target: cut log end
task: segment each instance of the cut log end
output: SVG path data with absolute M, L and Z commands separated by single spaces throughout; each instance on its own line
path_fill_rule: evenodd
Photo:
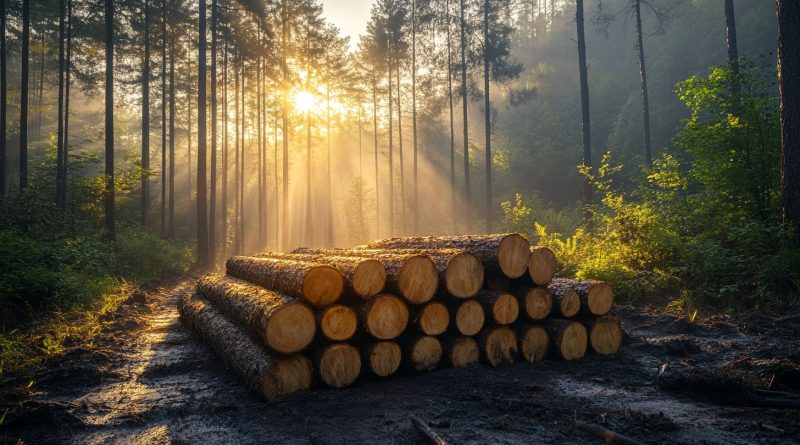
M 557 354 L 565 360 L 572 360 L 579 359 L 585 356 L 588 341 L 586 328 L 580 323 L 575 321 L 557 319 L 553 319 L 548 322 L 549 333 L 554 344 Z
M 383 263 L 377 260 L 368 259 L 361 262 L 356 268 L 353 275 L 353 290 L 359 297 L 366 298 L 380 293 L 384 288 L 386 284 L 386 271 Z
M 311 362 L 305 357 L 301 355 L 292 355 L 280 359 L 270 367 L 265 369 L 261 377 L 261 393 L 269 400 L 297 391 L 308 389 L 311 385 L 313 375 Z
M 435 293 L 438 285 L 438 273 L 434 263 L 430 258 L 422 255 L 418 255 L 410 258 L 405 261 L 398 274 L 397 283 L 398 289 L 403 296 L 412 304 L 421 304 L 430 301 Z
M 410 367 L 417 371 L 427 371 L 432 370 L 438 366 L 441 360 L 443 353 L 441 342 L 437 338 L 430 336 L 420 336 L 409 340 L 407 356 Z
M 474 338 L 462 336 L 454 339 L 447 346 L 447 356 L 449 363 L 452 367 L 466 367 L 475 364 L 479 361 L 480 354 L 480 350 L 477 342 Z
M 604 316 L 598 318 L 589 324 L 588 334 L 591 347 L 593 351 L 603 355 L 612 355 L 618 352 L 622 342 L 623 333 L 620 322 L 617 318 L 610 316 Z
M 321 332 L 328 340 L 335 341 L 345 341 L 349 339 L 355 334 L 357 327 L 357 315 L 354 309 L 348 306 L 340 304 L 335 304 L 320 311 L 319 326 Z
M 510 294 L 505 293 L 498 297 L 492 309 L 492 316 L 496 324 L 505 325 L 510 324 L 517 320 L 519 313 L 519 304 L 516 298 Z
M 517 341 L 517 337 L 513 330 L 507 327 L 499 327 L 489 328 L 480 335 L 481 349 L 482 354 L 486 362 L 493 367 L 497 367 L 506 364 L 514 364 L 518 346 Z
M 318 307 L 322 307 L 336 302 L 341 296 L 344 290 L 344 280 L 342 274 L 335 267 L 324 265 L 313 267 L 305 276 L 302 285 L 302 292 L 305 299 L 311 304 Z
M 561 297 L 559 303 L 559 311 L 563 317 L 569 318 L 577 315 L 580 310 L 581 306 L 580 298 L 577 292 L 570 289 L 565 292 Z
M 498 263 L 503 273 L 510 278 L 517 278 L 523 275 L 527 269 L 530 257 L 530 243 L 522 235 L 516 234 L 509 234 L 502 239 L 499 244 L 497 250 L 497 255 Z
M 431 302 L 421 308 L 416 322 L 421 332 L 425 334 L 434 336 L 439 335 L 445 332 L 450 322 L 450 317 L 449 312 L 444 304 L 437 302 Z
M 387 294 L 382 294 L 371 298 L 366 304 L 363 322 L 366 331 L 374 337 L 383 340 L 390 340 L 399 336 L 405 329 L 408 323 L 409 317 L 409 310 L 406 304 L 400 298 Z
M 485 321 L 485 312 L 480 303 L 474 300 L 469 300 L 460 304 L 456 310 L 455 319 L 455 325 L 459 333 L 466 336 L 474 336 L 483 328 Z
M 479 259 L 472 254 L 467 252 L 456 254 L 449 262 L 445 271 L 444 280 L 448 293 L 457 298 L 470 298 L 477 294 L 481 288 L 484 278 L 484 270 L 482 264 Z
M 531 254 L 528 268 L 530 276 L 534 283 L 541 285 L 545 285 L 549 283 L 555 274 L 557 266 L 557 263 L 555 255 L 552 250 L 546 247 L 535 247 L 531 249 Z
M 548 351 L 549 339 L 547 331 L 543 327 L 536 325 L 523 327 L 519 330 L 520 352 L 524 360 L 530 363 L 537 363 L 545 359 Z
M 346 343 L 333 343 L 325 346 L 318 352 L 317 359 L 317 367 L 320 377 L 324 383 L 333 388 L 342 388 L 350 385 L 356 380 L 360 372 L 361 366 L 361 362 L 360 355 L 357 348 Z
M 611 309 L 613 304 L 614 298 L 613 290 L 612 286 L 604 282 L 597 282 L 588 288 L 587 308 L 592 315 L 601 316 L 607 314 Z
M 528 319 L 535 321 L 539 321 L 544 319 L 550 314 L 553 304 L 552 294 L 544 288 L 537 287 L 525 289 L 521 294 L 524 310 L 524 312 Z
M 299 303 L 290 303 L 276 310 L 270 318 L 265 330 L 264 338 L 268 346 L 278 352 L 288 354 L 302 351 L 312 342 L 315 334 L 315 315 L 307 305 Z
M 382 341 L 373 343 L 365 348 L 365 356 L 364 358 L 372 373 L 380 377 L 387 377 L 393 374 L 399 369 L 401 362 L 402 354 L 400 346 L 396 342 L 390 341 Z

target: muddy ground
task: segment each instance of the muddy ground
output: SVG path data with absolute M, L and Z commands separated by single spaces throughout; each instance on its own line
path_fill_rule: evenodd
M 675 315 L 622 308 L 616 309 L 628 334 L 623 350 L 615 357 L 590 356 L 580 362 L 547 361 L 534 365 L 523 363 L 503 368 L 445 369 L 422 375 L 405 374 L 386 380 L 366 379 L 343 391 L 317 388 L 268 404 L 249 392 L 222 367 L 217 359 L 180 324 L 175 307 L 177 293 L 190 287 L 191 280 L 138 294 L 118 312 L 111 327 L 90 347 L 78 347 L 43 368 L 5 382 L 0 390 L 0 442 L 128 444 L 189 443 L 270 443 L 293 444 L 318 443 L 424 443 L 409 421 L 409 414 L 421 418 L 452 444 L 513 443 L 603 443 L 575 426 L 576 419 L 601 425 L 647 444 L 707 444 L 800 443 L 800 409 L 790 407 L 800 400 L 789 395 L 800 393 L 800 317 L 781 321 L 757 316 L 715 319 L 692 323 Z M 664 363 L 669 365 L 657 382 L 657 374 Z M 782 408 L 746 405 L 773 405 L 789 405 Z M 771 388 L 772 392 L 753 390 Z

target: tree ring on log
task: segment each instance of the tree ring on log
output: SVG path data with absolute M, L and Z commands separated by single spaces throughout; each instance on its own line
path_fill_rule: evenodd
M 492 308 L 492 317 L 497 324 L 505 325 L 510 324 L 517 320 L 519 313 L 519 304 L 517 300 L 512 294 L 504 293 L 498 297 Z
M 425 334 L 435 336 L 444 333 L 449 325 L 450 319 L 449 311 L 445 305 L 439 302 L 431 302 L 422 307 L 418 316 L 417 323 L 421 331 Z
M 590 313 L 598 316 L 607 314 L 610 311 L 613 304 L 614 298 L 613 288 L 610 284 L 603 282 L 595 282 L 588 289 L 587 307 Z
M 360 355 L 357 348 L 346 343 L 333 343 L 325 346 L 318 354 L 318 369 L 320 377 L 327 385 L 333 388 L 340 388 L 348 386 L 354 382 L 360 373 L 361 365 Z
M 382 262 L 374 259 L 366 259 L 356 267 L 353 276 L 353 288 L 357 295 L 364 297 L 375 295 L 382 291 L 386 284 L 386 271 Z
M 581 358 L 585 356 L 588 341 L 587 336 L 587 332 L 585 328 L 580 322 L 569 322 L 566 327 L 561 330 L 556 339 L 556 344 L 559 349 L 561 357 L 566 360 L 573 360 Z
M 400 299 L 394 295 L 386 294 L 382 294 L 371 298 L 366 304 L 363 323 L 367 332 L 377 339 L 386 340 L 390 340 L 399 336 L 406 328 L 409 318 L 409 310 L 407 305 Z
M 449 262 L 445 271 L 444 280 L 449 294 L 458 298 L 470 298 L 477 294 L 480 290 L 484 280 L 484 269 L 482 264 L 479 259 L 472 254 L 467 252 L 462 252 L 452 257 Z
M 530 276 L 534 283 L 541 285 L 545 285 L 549 283 L 555 274 L 557 266 L 557 261 L 555 255 L 552 250 L 546 247 L 535 247 L 531 249 L 531 255 L 528 268 Z
M 275 362 L 272 366 L 266 368 L 261 377 L 261 392 L 268 400 L 297 391 L 307 389 L 311 386 L 313 375 L 311 363 L 307 358 L 301 355 L 293 355 L 283 357 Z
M 580 311 L 581 305 L 579 294 L 575 291 L 571 289 L 567 289 L 563 294 L 560 299 L 559 304 L 559 310 L 562 316 L 569 318 L 575 316 Z
M 485 321 L 485 311 L 479 302 L 475 300 L 467 300 L 460 304 L 456 310 L 455 323 L 457 329 L 462 335 L 469 336 L 474 336 L 483 328 Z
M 337 301 L 341 295 L 344 289 L 344 280 L 340 271 L 332 266 L 325 265 L 321 265 L 312 268 L 305 276 L 302 283 L 302 292 L 305 298 L 317 306 L 325 306 L 333 303 Z
M 395 341 L 382 341 L 373 343 L 368 349 L 369 353 L 366 358 L 371 371 L 376 375 L 382 377 L 387 377 L 395 373 L 399 368 L 402 358 L 402 352 L 400 347 Z
M 621 345 L 623 336 L 620 322 L 617 318 L 610 316 L 602 316 L 590 323 L 589 330 L 589 340 L 592 350 L 602 355 L 612 355 L 618 352 Z
M 355 334 L 357 327 L 357 315 L 354 309 L 348 306 L 341 304 L 337 304 L 327 307 L 321 311 L 320 323 L 320 330 L 326 338 L 332 341 L 345 341 L 351 338 Z
M 401 294 L 412 304 L 420 304 L 425 303 L 432 299 L 438 285 L 438 272 L 432 260 L 426 256 L 418 255 L 407 259 L 401 267 L 398 274 L 397 285 Z
M 520 331 L 520 351 L 523 358 L 530 363 L 537 363 L 542 361 L 547 356 L 549 341 L 549 336 L 546 330 L 542 326 L 534 325 L 523 327 Z
M 506 236 L 500 241 L 497 250 L 498 263 L 503 273 L 510 278 L 517 278 L 523 275 L 527 270 L 530 257 L 530 245 L 529 241 L 519 234 L 514 233 Z
M 525 313 L 530 320 L 537 321 L 545 319 L 550 313 L 552 309 L 553 301 L 552 296 L 547 289 L 540 287 L 533 287 L 525 290 L 522 300 Z
M 421 336 L 413 339 L 409 348 L 409 361 L 413 369 L 417 371 L 428 371 L 437 367 L 440 363 L 443 352 L 441 343 L 437 338 L 430 336 Z
M 486 329 L 481 336 L 482 351 L 487 363 L 493 367 L 497 367 L 503 364 L 513 364 L 515 361 L 515 357 L 518 347 L 516 334 L 509 327 L 503 326 Z
M 304 349 L 314 340 L 315 329 L 300 329 L 299 326 L 315 326 L 315 320 L 314 314 L 309 307 L 304 304 L 298 303 L 290 303 L 276 310 L 267 323 L 264 336 L 268 345 L 276 351 L 283 353 L 292 353 L 300 351 Z
M 477 341 L 471 337 L 462 336 L 455 339 L 449 348 L 448 355 L 451 366 L 458 368 L 459 367 L 466 367 L 476 363 L 479 361 L 480 351 Z

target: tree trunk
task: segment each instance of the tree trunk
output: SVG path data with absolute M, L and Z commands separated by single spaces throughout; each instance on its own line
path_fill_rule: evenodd
M 62 149 L 63 153 L 62 180 L 62 204 L 66 210 L 68 199 L 68 191 L 69 141 L 69 121 L 70 99 L 71 71 L 72 39 L 72 33 L 73 29 L 72 24 L 73 13 L 72 4 L 72 0 L 67 0 L 67 32 L 65 70 L 64 116 Z
M 733 0 L 724 0 L 724 8 L 726 24 L 726 37 L 728 64 L 734 75 L 733 81 L 731 85 L 731 93 L 734 105 L 734 109 L 738 108 L 739 96 L 740 91 L 739 78 L 740 69 L 739 66 L 738 47 L 737 42 L 735 13 Z
M 800 228 L 800 37 L 797 32 L 800 27 L 800 4 L 792 1 L 778 0 L 777 6 L 778 28 L 778 79 L 780 102 L 781 140 L 781 183 L 783 220 L 786 225 Z
M 289 147 L 288 96 L 289 92 L 287 88 L 289 83 L 288 77 L 287 52 L 289 34 L 288 23 L 287 0 L 282 0 L 281 5 L 281 25 L 282 29 L 281 46 L 282 97 L 282 128 L 281 132 L 282 138 L 282 206 L 283 210 L 282 221 L 282 237 L 281 248 L 285 250 L 289 245 L 288 231 L 289 223 L 289 203 L 288 199 L 289 195 Z
M 381 261 L 365 257 L 350 257 L 325 254 L 277 253 L 267 252 L 255 255 L 258 257 L 323 263 L 335 267 L 343 274 L 347 290 L 358 297 L 366 299 L 377 294 L 383 290 L 386 284 L 386 269 Z
M 442 334 L 447 330 L 450 322 L 450 315 L 448 309 L 443 303 L 434 301 L 421 306 L 413 308 L 412 325 L 421 333 L 426 335 L 435 336 Z
M 0 197 L 4 196 L 6 192 L 7 152 L 6 127 L 7 125 L 7 104 L 8 100 L 7 79 L 6 37 L 6 23 L 7 19 L 6 8 L 6 1 L 0 2 Z
M 519 315 L 519 304 L 516 298 L 510 293 L 499 291 L 484 290 L 475 297 L 478 302 L 483 306 L 486 315 L 493 324 L 500 325 L 507 325 L 516 321 Z
M 312 381 L 312 366 L 308 359 L 300 355 L 291 355 L 287 356 L 269 353 L 255 342 L 213 307 L 202 299 L 186 294 L 179 300 L 178 308 L 182 321 L 199 337 L 210 346 L 232 371 L 252 390 L 256 390 L 269 401 L 292 392 L 308 389 Z
M 166 192 L 167 186 L 166 182 L 167 176 L 167 166 L 166 162 L 167 156 L 167 115 L 167 108 L 166 104 L 168 100 L 166 87 L 167 81 L 167 17 L 166 0 L 162 0 L 161 5 L 161 12 L 162 16 L 161 27 L 161 75 L 162 79 L 161 86 L 161 200 L 160 223 L 160 233 L 163 239 L 167 234 L 167 228 L 166 221 L 167 211 L 166 200 L 167 196 Z M 170 134 L 170 140 L 173 135 Z
M 64 113 L 64 98 L 65 48 L 65 34 L 66 4 L 66 0 L 59 0 L 59 26 L 58 45 L 59 49 L 58 70 L 58 88 L 57 121 L 57 155 L 56 178 L 56 193 L 55 200 L 57 208 L 61 211 L 65 210 L 65 203 L 62 199 L 64 183 L 65 172 L 63 136 L 64 129 L 63 125 Z
M 150 132 L 150 102 L 149 98 L 150 92 L 150 19 L 149 0 L 145 0 L 143 8 L 144 20 L 144 28 L 143 32 L 144 46 L 144 52 L 142 68 L 142 100 L 141 123 L 141 164 L 144 174 L 141 179 L 141 206 L 140 208 L 141 218 L 140 222 L 142 227 L 147 227 L 148 219 L 149 191 L 150 147 L 149 148 Z
M 585 314 L 596 316 L 606 315 L 611 309 L 614 299 L 613 288 L 608 284 L 604 282 L 595 280 L 579 280 L 563 278 L 555 278 L 549 287 L 551 289 L 570 289 L 575 291 L 580 299 L 580 305 Z
M 114 240 L 116 234 L 115 227 L 114 152 L 114 80 L 113 67 L 114 45 L 114 0 L 105 0 L 105 59 L 106 63 L 105 68 L 105 223 L 106 235 L 110 240 Z M 26 84 L 22 95 L 27 98 L 27 86 Z M 24 112 L 27 117 L 27 103 Z M 27 72 L 25 73 L 26 82 L 27 85 Z M 28 0 L 22 0 L 26 5 Z
M 637 47 L 640 69 L 641 88 L 642 96 L 643 123 L 644 143 L 644 153 L 647 167 L 652 168 L 651 136 L 650 129 L 649 103 L 646 72 L 645 57 L 642 33 L 641 6 L 640 8 L 641 0 L 635 0 L 636 23 L 637 41 Z
M 589 344 L 596 353 L 603 355 L 612 355 L 617 353 L 622 343 L 623 331 L 619 319 L 615 317 L 607 315 L 588 320 L 586 326 L 588 332 Z
M 317 352 L 313 353 L 315 367 L 321 380 L 328 386 L 334 388 L 341 388 L 349 386 L 356 380 L 360 373 L 361 367 L 361 360 L 359 350 L 355 347 L 346 343 L 330 343 L 317 348 Z
M 446 21 L 447 70 L 447 87 L 448 101 L 449 119 L 450 153 L 451 207 L 452 229 L 453 233 L 456 233 L 457 209 L 455 163 L 455 145 L 454 122 L 453 92 L 452 89 L 452 56 L 450 12 L 449 10 L 450 0 L 446 0 L 446 5 L 445 14 L 447 22 Z
M 460 45 L 461 67 L 461 83 L 460 87 L 463 112 L 463 143 L 464 173 L 465 189 L 464 187 L 465 212 L 464 219 L 466 231 L 470 233 L 472 225 L 470 211 L 471 192 L 470 187 L 470 164 L 469 160 L 468 113 L 467 78 L 466 52 L 467 48 L 466 33 L 465 0 L 460 0 Z
M 241 61 L 240 71 L 241 77 L 240 89 L 241 101 L 241 135 L 240 148 L 241 152 L 239 161 L 240 165 L 239 176 L 239 213 L 238 220 L 239 226 L 237 232 L 237 236 L 239 248 L 239 253 L 244 252 L 246 248 L 245 227 L 245 211 L 244 200 L 245 168 L 246 126 L 247 122 L 246 115 L 246 103 L 245 99 L 246 83 L 246 66 L 243 54 L 240 53 Z
M 530 320 L 535 321 L 540 321 L 544 319 L 551 313 L 553 306 L 553 298 L 550 292 L 544 287 L 523 287 L 514 289 L 513 293 L 517 298 L 520 303 L 523 314 Z
M 474 299 L 470 299 L 457 304 L 451 312 L 451 318 L 457 331 L 462 335 L 467 336 L 474 336 L 482 329 L 485 323 L 485 312 L 482 305 Z
M 478 340 L 481 351 L 481 355 L 486 363 L 493 367 L 497 367 L 506 364 L 515 364 L 518 348 L 517 336 L 511 328 L 503 326 L 497 327 L 489 327 L 483 330 L 478 336 Z
M 29 67 L 30 25 L 30 0 L 22 0 L 22 11 L 21 74 L 20 101 L 19 140 L 19 182 L 20 190 L 24 190 L 27 186 L 28 180 L 28 108 L 29 99 L 28 95 Z M 110 42 L 111 36 L 107 35 L 107 53 L 110 47 L 113 52 L 113 43 Z M 113 9 L 113 2 L 110 6 L 106 6 L 107 12 Z M 108 22 L 106 28 L 107 33 L 111 31 Z M 110 91 L 107 87 L 106 95 L 108 100 Z M 113 231 L 109 231 L 109 236 L 113 237 Z M 114 0 L 105 0 L 112 3 Z M 110 60 L 107 54 L 107 62 Z M 106 109 L 107 113 L 109 109 L 107 105 Z M 108 228 L 108 216 L 106 220 Z M 107 82 L 109 75 L 107 71 Z M 107 69 L 112 65 L 107 65 Z M 108 195 L 108 186 L 106 189 Z M 113 189 L 111 192 L 113 197 Z
M 228 129 L 229 121 L 228 98 L 228 38 L 226 34 L 224 41 L 223 48 L 223 75 L 222 86 L 223 90 L 222 109 L 222 128 L 223 132 L 222 141 L 222 167 L 221 226 L 221 241 L 222 259 L 227 258 L 228 248 L 228 185 L 229 163 L 229 152 Z
M 206 0 L 199 0 L 199 46 L 198 85 L 198 150 L 197 157 L 198 161 L 197 172 L 197 220 L 198 228 L 197 232 L 198 254 L 198 260 L 201 266 L 207 267 L 211 264 L 209 255 L 208 232 L 206 157 L 207 157 L 206 144 L 206 69 Z
M 410 315 L 408 307 L 403 301 L 391 294 L 381 294 L 370 298 L 359 304 L 358 312 L 361 325 L 366 333 L 379 340 L 391 340 L 396 338 L 404 332 L 408 324 Z
M 467 367 L 478 363 L 480 356 L 480 349 L 478 343 L 474 338 L 465 336 L 458 336 L 450 335 L 443 338 L 442 341 L 445 359 L 449 365 L 455 368 Z
M 484 110 L 485 142 L 485 153 L 486 159 L 485 163 L 486 173 L 486 203 L 485 214 L 487 229 L 490 234 L 493 230 L 492 211 L 492 162 L 491 139 L 491 117 L 490 84 L 489 49 L 489 0 L 484 0 L 483 11 L 483 31 L 484 49 L 483 53 L 484 71 Z
M 171 41 L 169 55 L 169 210 L 169 220 L 167 233 L 168 237 L 173 237 L 175 232 L 175 138 L 176 140 L 175 129 L 176 99 L 175 94 L 175 54 L 174 41 Z
M 387 78 L 388 85 L 387 110 L 389 153 L 388 159 L 389 169 L 389 206 L 389 233 L 393 235 L 395 233 L 394 222 L 394 212 L 395 204 L 393 164 L 393 153 L 392 108 L 392 82 L 391 59 L 387 59 Z
M 358 325 L 358 317 L 356 312 L 352 307 L 342 304 L 334 304 L 321 309 L 317 312 L 316 317 L 320 334 L 330 341 L 346 341 L 353 337 L 356 332 Z
M 519 338 L 519 347 L 522 358 L 529 363 L 539 363 L 547 357 L 549 346 L 549 336 L 546 329 L 539 325 L 525 324 L 517 327 L 516 331 Z
M 197 292 L 204 298 L 213 304 L 218 311 L 222 313 L 253 338 L 258 340 L 269 349 L 279 353 L 290 354 L 302 351 L 313 341 L 316 331 L 316 320 L 313 311 L 306 305 L 293 297 L 274 292 L 238 279 L 216 274 L 209 274 L 202 277 L 197 285 Z
M 258 248 L 262 250 L 265 246 L 265 179 L 263 175 L 264 171 L 263 165 L 265 161 L 263 144 L 261 104 L 262 100 L 261 69 L 261 54 L 259 53 L 256 59 L 256 102 L 257 164 L 257 187 L 258 209 Z M 259 27 L 257 42 L 259 47 L 261 47 L 261 35 Z
M 387 377 L 393 374 L 399 369 L 402 359 L 402 351 L 399 345 L 393 341 L 380 341 L 368 343 L 361 348 L 362 361 L 375 376 L 382 377 Z
M 240 75 L 239 77 L 240 64 L 239 60 L 234 59 L 233 65 L 234 89 L 234 126 L 235 130 L 234 137 L 234 165 L 233 196 L 234 200 L 233 207 L 232 230 L 234 235 L 233 252 L 237 255 L 241 253 L 240 241 L 241 241 L 239 222 L 240 213 L 239 184 L 242 175 L 239 146 L 240 140 L 240 123 L 241 119 L 240 115 L 239 96 L 239 87 Z M 233 57 L 237 57 L 236 52 Z
M 407 229 L 406 202 L 405 188 L 404 171 L 403 142 L 402 123 L 401 100 L 400 66 L 399 59 L 396 68 L 396 80 L 397 98 L 396 102 L 397 108 L 398 149 L 400 177 L 400 229 L 401 233 L 406 233 Z
M 582 124 L 583 164 L 587 167 L 592 167 L 591 150 L 590 114 L 589 103 L 588 76 L 586 58 L 586 46 L 584 28 L 584 4 L 583 0 L 577 0 L 576 5 L 576 20 L 578 47 L 579 69 L 581 102 Z M 587 178 L 584 182 L 583 193 L 583 202 L 584 206 L 588 206 L 592 204 L 592 188 L 591 184 Z M 589 222 L 590 214 L 585 210 L 584 217 L 587 224 Z
M 373 132 L 374 154 L 375 186 L 375 202 L 376 208 L 375 212 L 376 226 L 376 236 L 379 236 L 380 232 L 380 212 L 379 189 L 378 151 L 378 130 L 377 109 L 378 105 L 377 96 L 377 80 L 374 78 L 375 74 L 373 70 L 373 78 L 372 91 L 373 101 Z
M 423 335 L 409 338 L 404 340 L 405 352 L 404 356 L 409 368 L 419 372 L 430 371 L 439 366 L 443 355 L 443 350 L 441 342 L 435 337 Z
M 555 354 L 565 360 L 569 361 L 582 358 L 585 356 L 587 345 L 587 332 L 584 326 L 580 323 L 575 321 L 559 319 L 549 319 L 546 324 L 551 343 L 551 347 Z
M 226 263 L 228 275 L 255 283 L 269 289 L 302 299 L 315 307 L 323 307 L 338 301 L 344 291 L 344 280 L 341 273 L 335 268 L 324 264 L 280 259 L 233 256 Z
M 211 83 L 210 87 L 211 101 L 211 121 L 210 186 L 209 209 L 208 240 L 208 250 L 209 264 L 215 267 L 217 263 L 216 248 L 217 242 L 216 238 L 217 218 L 217 179 L 218 174 L 217 167 L 217 106 L 217 66 L 218 62 L 217 53 L 218 4 L 216 0 L 212 0 L 211 7 Z
M 517 278 L 524 274 L 528 267 L 530 255 L 530 243 L 521 235 L 513 233 L 511 234 L 481 235 L 463 235 L 391 238 L 370 243 L 366 247 L 376 249 L 456 249 L 469 251 L 480 259 L 487 271 L 500 271 L 510 278 Z
M 411 71 L 412 87 L 412 122 L 413 144 L 413 166 L 414 196 L 414 214 L 413 229 L 414 233 L 419 233 L 419 198 L 418 175 L 418 157 L 417 134 L 417 115 L 416 92 L 416 36 L 417 14 L 416 10 L 417 4 L 417 0 L 412 0 L 412 67 Z
M 39 73 L 36 77 L 38 85 L 36 95 L 37 99 L 36 112 L 37 115 L 36 120 L 36 137 L 41 139 L 41 133 L 43 118 L 42 120 L 43 102 L 44 83 L 45 63 L 45 39 L 47 20 L 46 18 L 41 24 L 41 30 L 39 34 L 40 39 L 39 46 Z

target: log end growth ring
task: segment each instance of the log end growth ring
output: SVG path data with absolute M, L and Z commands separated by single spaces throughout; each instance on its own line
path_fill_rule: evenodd
M 510 324 L 517 320 L 519 313 L 519 304 L 516 298 L 512 295 L 507 293 L 498 297 L 492 309 L 492 316 L 497 324 L 506 325 Z
M 368 359 L 370 368 L 375 375 L 382 377 L 386 377 L 392 375 L 398 370 L 401 363 L 402 353 L 400 346 L 396 343 L 391 341 L 383 341 L 375 344 L 371 349 Z
M 562 296 L 559 305 L 559 309 L 562 315 L 567 318 L 575 316 L 580 311 L 581 303 L 579 294 L 575 291 L 569 288 Z
M 353 287 L 356 294 L 362 298 L 366 298 L 378 294 L 384 289 L 386 282 L 386 271 L 384 265 L 379 260 L 369 259 L 360 263 L 356 268 L 353 275 Z
M 597 319 L 591 328 L 589 335 L 590 342 L 592 350 L 602 355 L 612 355 L 618 352 L 622 342 L 622 329 L 618 319 L 610 316 L 605 316 Z
M 311 385 L 312 381 L 312 366 L 309 360 L 305 357 L 301 355 L 291 355 L 283 358 L 264 370 L 261 377 L 261 391 L 265 398 L 269 400 L 300 390 L 308 389 Z
M 339 300 L 344 290 L 344 280 L 340 271 L 332 266 L 324 265 L 314 267 L 308 271 L 302 283 L 302 293 L 306 300 L 311 304 L 318 307 L 326 306 Z
M 497 250 L 498 263 L 503 273 L 510 278 L 517 278 L 523 275 L 528 268 L 530 256 L 530 242 L 520 234 L 511 234 L 504 237 L 499 244 Z
M 427 335 L 439 335 L 445 332 L 449 324 L 450 320 L 449 312 L 444 304 L 438 302 L 434 302 L 426 305 L 420 312 L 418 322 L 420 329 Z
M 384 294 L 373 297 L 375 299 L 368 307 L 365 320 L 367 331 L 376 338 L 382 340 L 390 340 L 399 336 L 406 328 L 409 318 L 409 311 L 407 306 L 402 300 L 392 295 Z
M 480 303 L 474 300 L 468 300 L 461 304 L 456 311 L 455 321 L 457 329 L 462 335 L 469 336 L 474 336 L 483 328 L 485 321 L 485 313 L 483 308 Z
M 528 268 L 530 276 L 533 282 L 539 285 L 545 285 L 549 283 L 555 274 L 557 266 L 557 263 L 555 255 L 552 250 L 546 247 L 536 247 L 531 249 L 531 255 Z
M 451 366 L 458 368 L 459 367 L 466 367 L 474 364 L 479 361 L 480 351 L 477 341 L 471 337 L 458 337 L 452 346 L 450 357 Z
M 440 362 L 443 352 L 441 343 L 437 338 L 430 336 L 423 336 L 416 340 L 410 352 L 409 358 L 413 368 L 418 371 L 427 371 L 436 368 Z
M 587 336 L 587 332 L 584 326 L 578 322 L 572 322 L 560 333 L 560 338 L 557 343 L 562 357 L 566 360 L 573 360 L 581 358 L 585 356 L 588 341 Z
M 546 330 L 540 326 L 531 326 L 523 330 L 520 336 L 520 351 L 523 358 L 530 363 L 537 363 L 542 361 L 547 356 L 549 341 L 549 336 Z
M 313 311 L 306 305 L 301 303 L 292 303 L 283 306 L 276 311 L 269 320 L 264 333 L 264 337 L 268 346 L 280 353 L 289 354 L 301 351 L 307 347 L 313 340 L 316 332 L 316 322 Z
M 336 343 L 328 346 L 320 353 L 318 369 L 320 377 L 327 385 L 333 388 L 342 388 L 350 385 L 356 380 L 360 372 L 361 366 L 361 361 L 358 349 L 353 346 L 346 343 Z
M 484 280 L 484 270 L 482 264 L 478 258 L 472 254 L 467 252 L 463 252 L 456 255 L 451 258 L 445 271 L 445 283 L 448 293 L 457 298 L 469 298 L 475 296 L 480 290 Z
M 355 334 L 357 327 L 357 316 L 354 309 L 345 305 L 337 304 L 324 311 L 320 321 L 320 329 L 327 338 L 332 341 L 345 341 L 351 338 Z
M 607 314 L 611 309 L 614 299 L 613 289 L 610 284 L 603 282 L 598 282 L 589 288 L 587 301 L 588 305 L 588 309 L 591 314 L 599 316 Z
M 428 256 L 419 255 L 408 259 L 399 270 L 397 284 L 400 292 L 407 300 L 413 304 L 420 304 L 425 303 L 431 300 L 435 293 L 438 285 L 438 273 L 434 263 Z
M 552 309 L 552 294 L 544 288 L 540 288 L 531 288 L 524 296 L 524 307 L 526 315 L 530 320 L 537 321 L 545 319 L 550 313 Z
M 516 334 L 509 327 L 498 327 L 490 330 L 484 335 L 484 353 L 487 361 L 491 366 L 496 367 L 506 364 L 514 364 L 518 346 Z

